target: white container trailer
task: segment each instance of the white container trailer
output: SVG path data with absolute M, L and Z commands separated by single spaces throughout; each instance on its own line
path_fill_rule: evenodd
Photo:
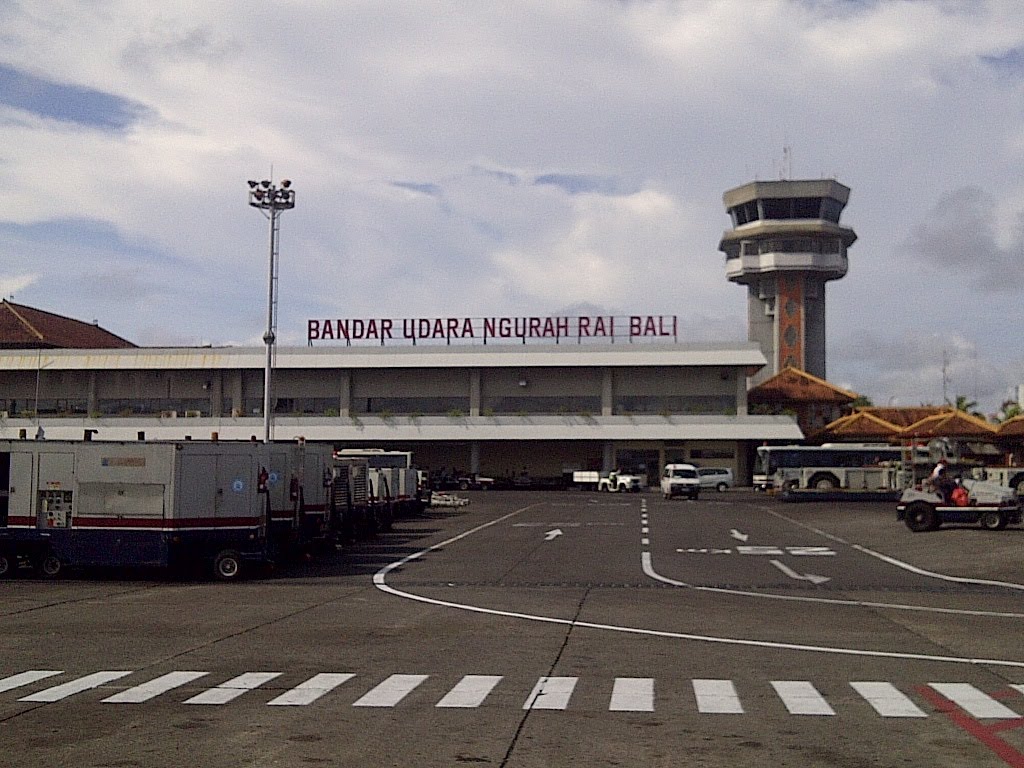
M 0 576 L 8 572 L 19 562 L 29 558 L 45 575 L 56 576 L 65 566 L 172 566 L 200 562 L 211 565 L 216 578 L 235 579 L 247 563 L 267 562 L 271 555 L 268 544 L 270 516 L 269 470 L 272 446 L 257 443 L 34 441 L 0 441 Z

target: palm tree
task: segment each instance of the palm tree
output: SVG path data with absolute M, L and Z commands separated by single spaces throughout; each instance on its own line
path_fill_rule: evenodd
M 1010 399 L 1003 402 L 1000 407 L 999 416 L 1001 421 L 1008 421 L 1008 420 L 1024 414 L 1024 410 L 1019 403 L 1015 400 Z
M 971 415 L 983 418 L 985 417 L 977 410 L 978 402 L 970 399 L 963 395 L 957 395 L 955 401 L 954 408 L 959 411 L 962 411 Z

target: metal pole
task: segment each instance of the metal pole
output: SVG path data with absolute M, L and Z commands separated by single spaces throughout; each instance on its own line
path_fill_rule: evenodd
M 260 209 L 270 220 L 270 238 L 269 261 L 267 317 L 267 327 L 263 339 L 266 346 L 266 359 L 264 381 L 263 416 L 264 422 L 264 443 L 271 443 L 272 417 L 272 371 L 274 359 L 274 346 L 276 342 L 276 308 L 277 264 L 278 258 L 277 243 L 279 227 L 278 217 L 281 211 L 295 208 L 295 193 L 289 180 L 282 180 L 280 188 L 270 180 L 254 181 L 248 181 L 250 206 Z
M 273 358 L 273 349 L 275 341 L 274 314 L 275 272 L 276 250 L 276 232 L 277 208 L 270 207 L 270 239 L 268 293 L 267 328 L 263 338 L 266 348 L 266 357 L 264 377 L 264 401 L 263 408 L 264 430 L 264 443 L 271 443 L 271 393 Z

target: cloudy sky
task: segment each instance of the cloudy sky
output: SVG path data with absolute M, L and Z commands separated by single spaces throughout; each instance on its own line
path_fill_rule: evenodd
M 915 405 L 965 395 L 992 413 L 1024 377 L 1024 8 L 1019 0 L 523 0 L 484 2 L 428 0 L 170 0 L 0 0 L 0 293 L 16 302 L 90 321 L 142 345 L 259 344 L 266 323 L 267 221 L 247 204 L 247 179 L 292 179 L 298 205 L 282 216 L 279 340 L 304 345 L 306 318 L 547 315 L 586 306 L 614 314 L 678 314 L 682 340 L 729 343 L 746 337 L 746 288 L 727 282 L 718 241 L 730 222 L 721 202 L 723 191 L 756 179 L 834 177 L 853 190 L 842 220 L 857 232 L 847 277 L 828 286 L 828 378 L 884 404 Z

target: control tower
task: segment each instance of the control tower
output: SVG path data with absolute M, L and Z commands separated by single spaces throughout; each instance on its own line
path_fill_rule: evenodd
M 759 343 L 769 364 L 750 379 L 753 386 L 791 366 L 826 379 L 825 282 L 843 277 L 848 269 L 847 249 L 857 238 L 853 230 L 838 223 L 851 189 L 833 180 L 784 180 L 750 183 L 725 192 L 723 200 L 734 227 L 724 232 L 718 249 L 726 254 L 726 273 L 729 280 L 748 287 L 748 339 Z

